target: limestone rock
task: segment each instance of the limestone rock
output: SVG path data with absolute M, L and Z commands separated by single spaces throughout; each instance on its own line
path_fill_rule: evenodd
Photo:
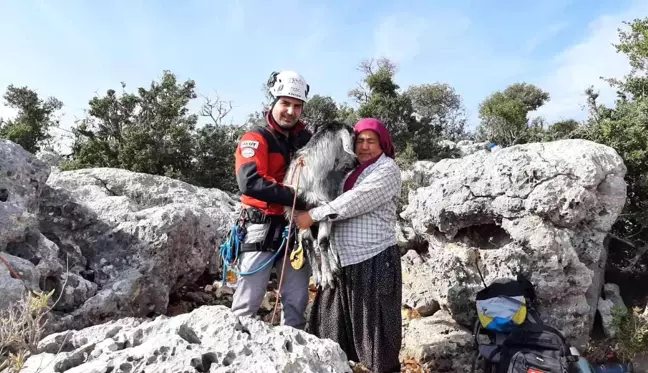
M 413 359 L 419 362 L 426 372 L 443 372 L 466 373 L 470 372 L 473 357 L 475 352 L 472 335 L 470 331 L 456 323 L 446 311 L 439 311 L 434 316 L 411 320 L 403 332 L 403 342 L 400 356 L 401 360 Z
M 238 318 L 225 306 L 203 306 L 189 313 L 170 318 L 162 316 L 150 321 L 127 318 L 77 331 L 71 331 L 50 335 L 43 339 L 39 346 L 43 352 L 28 359 L 24 369 L 25 373 L 35 372 L 37 367 L 47 365 L 41 373 L 50 373 L 64 371 L 69 373 L 88 372 L 286 372 L 351 372 L 347 357 L 338 345 L 330 340 L 322 340 L 305 332 L 289 327 L 273 327 L 252 318 Z M 60 350 L 58 357 L 53 355 Z
M 540 312 L 547 323 L 560 329 L 577 344 L 586 342 L 592 325 L 601 288 L 607 253 L 602 241 L 625 204 L 626 187 L 624 179 L 626 168 L 620 156 L 612 148 L 584 140 L 562 140 L 548 143 L 537 143 L 514 146 L 494 152 L 478 152 L 459 159 L 445 159 L 435 164 L 429 175 L 430 185 L 418 189 L 410 195 L 409 205 L 401 217 L 411 220 L 414 229 L 430 243 L 430 259 L 423 264 L 436 300 L 461 324 L 470 326 L 475 316 L 474 296 L 483 286 L 475 262 L 479 267 L 487 283 L 501 277 L 514 278 L 517 273 L 524 273 L 535 285 L 540 304 Z
M 9 243 L 22 241 L 27 231 L 37 225 L 36 214 L 38 210 L 39 197 L 43 186 L 48 177 L 50 170 L 48 166 L 33 155 L 11 141 L 0 139 L 0 251 L 4 251 L 5 247 Z
M 617 308 L 622 311 L 628 311 L 628 310 L 620 294 L 620 290 L 618 285 L 612 283 L 608 283 L 604 285 L 602 293 L 603 297 L 599 299 L 597 309 L 601 317 L 603 329 L 605 336 L 609 338 L 615 338 L 617 331 L 613 324 L 613 309 Z
M 213 272 L 217 267 L 218 246 L 222 243 L 233 219 L 236 202 L 225 193 L 216 189 L 199 188 L 170 178 L 115 169 L 97 168 L 53 173 L 43 191 L 40 209 L 40 231 L 57 245 L 74 275 L 67 277 L 69 284 L 76 290 L 65 294 L 63 309 L 73 312 L 62 319 L 59 328 L 80 328 L 110 319 L 126 316 L 145 316 L 165 313 L 168 305 L 169 294 L 194 281 L 207 270 Z M 65 278 L 61 277 L 57 286 L 61 287 Z

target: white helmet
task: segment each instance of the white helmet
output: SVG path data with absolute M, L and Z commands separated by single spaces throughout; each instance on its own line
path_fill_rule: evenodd
M 273 72 L 270 77 L 267 83 L 270 92 L 275 99 L 282 96 L 292 97 L 303 101 L 307 103 L 309 99 L 308 95 L 310 87 L 309 86 L 301 75 L 293 71 L 284 71 L 280 72 Z

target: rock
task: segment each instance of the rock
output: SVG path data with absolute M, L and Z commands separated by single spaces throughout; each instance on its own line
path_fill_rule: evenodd
M 289 327 L 273 327 L 251 318 L 238 318 L 224 306 L 203 306 L 189 313 L 173 317 L 160 316 L 150 321 L 127 318 L 80 330 L 49 335 L 40 342 L 41 354 L 31 356 L 26 362 L 23 372 L 30 373 L 50 362 L 41 372 L 46 373 L 65 371 L 69 373 L 86 372 L 149 372 L 342 372 L 351 372 L 347 357 L 338 344 L 326 339 L 322 340 L 308 333 Z M 61 348 L 58 357 L 53 355 Z
M 59 169 L 61 164 L 64 158 L 59 154 L 53 151 L 49 150 L 45 150 L 41 149 L 37 154 L 36 152 L 36 158 L 37 158 L 49 166 L 53 169 Z
M 429 244 L 425 240 L 421 234 L 417 234 L 409 222 L 403 220 L 399 220 L 396 224 L 397 243 L 402 254 L 404 254 L 411 250 L 417 251 L 426 251 Z
M 614 305 L 623 309 L 628 310 L 621 296 L 620 289 L 618 285 L 613 283 L 607 283 L 603 285 L 603 290 L 602 292 L 604 299 L 611 300 Z
M 0 260 L 0 289 L 2 289 L 2 300 L 0 303 L 0 311 L 6 309 L 11 305 L 23 299 L 28 289 L 34 291 L 39 291 L 38 276 L 38 272 L 33 264 L 27 260 L 4 253 L 0 253 L 1 257 L 8 262 L 11 269 L 19 278 L 14 278 L 5 264 Z
M 447 311 L 439 311 L 434 316 L 411 320 L 404 329 L 402 345 L 400 356 L 401 361 L 412 359 L 418 362 L 426 372 L 444 372 L 469 373 L 475 351 L 472 334 L 469 330 L 456 323 Z
M 423 161 L 417 161 L 413 163 L 410 169 L 405 170 L 401 172 L 401 176 L 404 183 L 405 182 L 406 186 L 418 186 L 429 185 L 429 180 L 428 180 L 430 173 L 434 166 L 436 162 L 421 160 Z
M 401 262 L 403 281 L 403 304 L 417 311 L 422 317 L 430 316 L 439 310 L 439 304 L 435 298 L 436 294 L 431 287 L 429 280 L 432 274 L 426 273 L 428 267 L 422 265 L 424 261 L 422 257 L 414 251 L 410 250 L 401 258 Z
M 514 278 L 518 272 L 524 274 L 535 284 L 541 314 L 545 322 L 558 328 L 578 347 L 586 342 L 593 323 L 601 287 L 607 254 L 603 241 L 624 205 L 626 192 L 624 179 L 626 168 L 620 156 L 612 148 L 584 140 L 562 140 L 548 143 L 537 143 L 508 147 L 492 153 L 475 153 L 460 159 L 445 159 L 435 164 L 430 174 L 431 185 L 416 190 L 410 197 L 409 205 L 401 216 L 412 221 L 412 227 L 430 243 L 430 259 L 422 264 L 429 288 L 434 292 L 434 299 L 462 325 L 470 326 L 475 317 L 474 296 L 483 286 L 475 262 L 481 258 L 479 267 L 487 284 L 498 278 Z
M 613 309 L 617 308 L 621 311 L 627 312 L 628 310 L 621 297 L 618 285 L 610 283 L 606 283 L 603 288 L 603 297 L 599 299 L 597 309 L 601 317 L 603 329 L 605 336 L 609 338 L 615 338 L 617 331 L 613 324 Z
M 27 231 L 23 241 L 9 243 L 4 251 L 10 254 L 25 259 L 34 264 L 39 273 L 40 282 L 45 285 L 45 290 L 51 290 L 50 284 L 50 280 L 62 275 L 66 269 L 59 259 L 59 250 L 58 246 L 44 236 L 35 227 Z
M 217 254 L 233 220 L 236 202 L 221 190 L 201 188 L 165 177 L 138 173 L 117 169 L 100 168 L 52 173 L 43 191 L 40 209 L 40 231 L 59 247 L 59 256 L 65 258 L 73 275 L 68 278 L 74 289 L 64 297 L 64 311 L 73 311 L 61 320 L 56 329 L 81 328 L 110 319 L 127 316 L 144 316 L 166 313 L 170 294 L 195 281 L 206 271 L 213 272 L 218 266 Z M 65 277 L 61 277 L 57 286 L 61 287 Z
M 18 145 L 10 141 L 0 139 L 0 251 L 4 251 L 7 244 L 14 242 L 21 242 L 28 230 L 38 225 L 36 214 L 38 210 L 39 196 L 50 172 L 49 167 L 44 163 Z

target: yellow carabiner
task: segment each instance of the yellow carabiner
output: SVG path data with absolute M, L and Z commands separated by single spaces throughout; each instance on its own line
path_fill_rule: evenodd
M 302 245 L 300 240 L 298 240 L 298 245 L 296 249 L 291 252 L 290 257 L 291 266 L 296 270 L 298 270 L 302 268 L 304 264 L 304 254 Z

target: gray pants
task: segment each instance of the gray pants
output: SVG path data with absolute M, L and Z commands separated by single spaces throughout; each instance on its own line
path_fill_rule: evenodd
M 305 327 L 306 320 L 304 315 L 309 299 L 309 293 L 308 289 L 311 270 L 306 259 L 304 264 L 300 270 L 296 270 L 292 267 L 288 257 L 286 263 L 286 272 L 284 276 L 281 291 L 281 324 L 301 329 Z M 270 264 L 262 270 L 254 274 L 245 276 L 239 276 L 231 310 L 238 316 L 251 316 L 256 314 L 265 296 L 270 276 L 273 266 L 280 279 L 284 256 L 280 254 L 276 259 L 274 265 Z M 240 270 L 246 272 L 258 268 L 270 259 L 274 253 L 270 252 L 244 252 L 239 255 L 239 264 Z

